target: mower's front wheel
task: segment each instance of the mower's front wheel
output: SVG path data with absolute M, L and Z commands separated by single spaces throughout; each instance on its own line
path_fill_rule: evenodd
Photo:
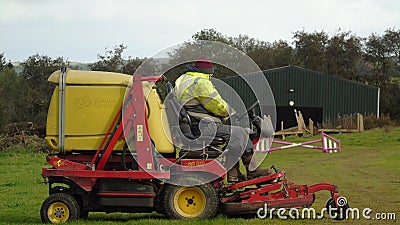
M 80 211 L 79 205 L 75 198 L 68 194 L 64 193 L 54 193 L 49 196 L 43 203 L 40 210 L 41 218 L 43 223 L 61 223 L 73 221 L 78 220 Z
M 198 183 L 199 185 L 188 186 L 166 185 L 164 192 L 163 203 L 165 215 L 169 218 L 174 219 L 207 219 L 215 217 L 218 211 L 219 207 L 219 201 L 218 194 L 215 188 L 209 183 L 201 183 L 201 177 L 190 175 L 192 176 L 187 176 L 181 177 L 180 182 L 185 183 Z
M 332 197 L 328 199 L 327 204 L 326 202 L 326 207 L 328 214 L 332 219 L 337 220 L 343 220 L 348 218 L 348 214 L 347 210 L 349 207 L 349 206 L 345 197 L 339 196 L 337 200 L 337 204 L 335 201 Z

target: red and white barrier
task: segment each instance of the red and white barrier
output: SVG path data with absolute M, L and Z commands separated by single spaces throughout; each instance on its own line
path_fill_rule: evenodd
M 300 143 L 294 143 L 276 140 L 268 139 L 264 139 L 260 140 L 258 144 L 255 147 L 255 151 L 258 152 L 270 152 L 278 150 L 281 150 L 289 148 L 296 147 L 300 146 L 313 149 L 319 149 L 323 151 L 325 153 L 333 153 L 340 152 L 341 148 L 340 147 L 340 140 L 338 139 L 333 138 L 333 137 L 326 134 L 322 131 L 321 134 L 322 138 L 318 140 L 314 140 Z M 276 147 L 272 147 L 272 143 L 283 145 L 283 146 Z M 311 144 L 319 143 L 320 142 L 321 142 L 321 146 L 316 146 Z

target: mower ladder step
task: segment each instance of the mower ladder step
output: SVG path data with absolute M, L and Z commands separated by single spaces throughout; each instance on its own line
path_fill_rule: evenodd
M 285 172 L 282 171 L 280 172 L 265 176 L 256 178 L 251 180 L 245 181 L 239 183 L 235 183 L 225 187 L 224 190 L 225 191 L 231 191 L 235 189 L 242 188 L 247 186 L 260 184 L 271 183 L 275 180 L 277 179 L 285 176 Z

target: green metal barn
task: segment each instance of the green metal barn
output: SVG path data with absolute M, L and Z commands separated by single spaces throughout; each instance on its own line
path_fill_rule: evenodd
M 288 66 L 264 71 L 262 72 L 268 81 L 273 93 L 275 101 L 277 116 L 277 122 L 284 121 L 285 128 L 290 127 L 296 124 L 294 109 L 301 111 L 305 119 L 311 118 L 315 122 L 319 123 L 336 120 L 340 116 L 357 113 L 366 114 L 374 114 L 379 115 L 379 88 L 346 79 L 330 76 L 322 73 L 295 66 Z M 229 85 L 240 95 L 244 102 L 249 105 L 256 100 L 250 88 L 241 77 L 237 76 L 223 79 Z M 256 79 L 261 73 L 255 76 L 250 79 Z

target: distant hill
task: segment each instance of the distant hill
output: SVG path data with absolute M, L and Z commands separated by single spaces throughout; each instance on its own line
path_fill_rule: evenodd
M 86 63 L 74 62 L 70 62 L 68 66 L 70 68 L 78 70 L 90 70 L 89 65 L 92 63 Z M 23 68 L 21 62 L 11 62 L 11 63 L 14 67 L 15 70 L 17 74 L 20 74 L 22 72 Z
M 86 63 L 74 62 L 70 62 L 68 66 L 68 67 L 78 70 L 90 70 L 89 65 L 93 63 Z
M 14 67 L 15 70 L 17 74 L 20 74 L 22 72 L 23 68 L 20 62 L 11 62 L 11 63 Z

